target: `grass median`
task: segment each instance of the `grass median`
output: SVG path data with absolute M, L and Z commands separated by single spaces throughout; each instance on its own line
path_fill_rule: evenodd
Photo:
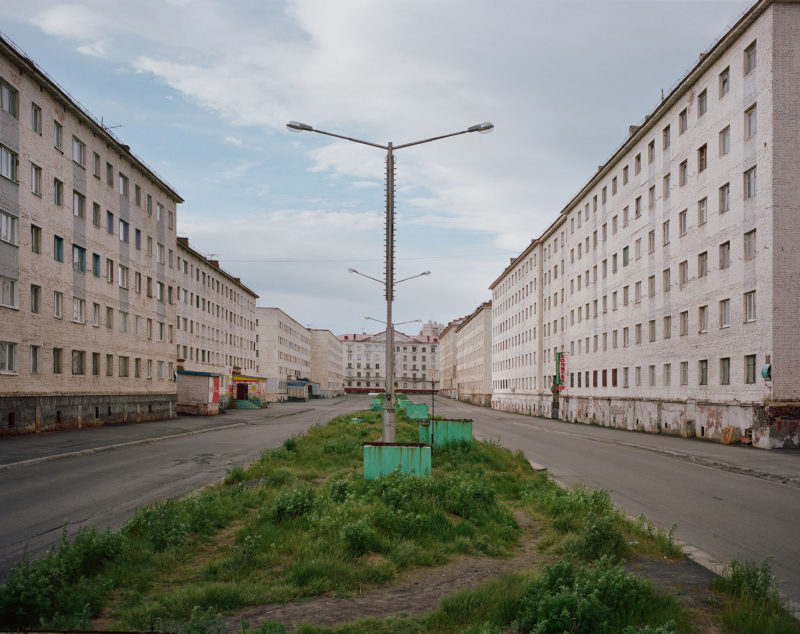
M 290 602 L 322 596 L 349 596 L 392 581 L 406 570 L 443 564 L 462 555 L 509 558 L 522 532 L 513 513 L 522 511 L 534 517 L 544 529 L 538 547 L 561 560 L 538 571 L 510 573 L 446 599 L 438 609 L 424 617 L 361 622 L 336 631 L 487 631 L 610 631 L 672 632 L 691 631 L 691 618 L 677 601 L 656 591 L 648 582 L 627 573 L 619 563 L 631 555 L 680 557 L 671 534 L 656 530 L 642 518 L 631 521 L 613 508 L 607 493 L 580 488 L 563 490 L 545 475 L 535 473 L 521 453 L 514 454 L 489 441 L 455 445 L 434 451 L 432 478 L 393 475 L 372 481 L 363 479 L 362 443 L 380 437 L 380 413 L 362 412 L 334 419 L 265 453 L 252 465 L 232 469 L 223 482 L 183 498 L 140 508 L 120 531 L 81 530 L 72 541 L 66 538 L 43 559 L 20 563 L 0 590 L 0 618 L 6 628 L 85 629 L 100 615 L 104 627 L 143 630 L 214 631 L 222 617 L 248 606 Z M 397 419 L 397 442 L 416 442 L 419 428 L 399 412 Z M 259 631 L 282 631 L 280 624 L 264 624 Z M 305 631 L 323 631 L 306 625 Z

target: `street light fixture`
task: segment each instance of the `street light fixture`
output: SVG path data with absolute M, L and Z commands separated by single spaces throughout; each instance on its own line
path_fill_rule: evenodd
M 386 237 L 385 280 L 380 280 L 351 269 L 349 271 L 385 285 L 385 294 L 387 306 L 386 331 L 386 360 L 387 366 L 386 389 L 386 404 L 382 416 L 383 426 L 382 441 L 388 443 L 395 442 L 395 426 L 393 397 L 394 385 L 394 357 L 392 307 L 394 296 L 394 286 L 398 283 L 423 275 L 428 275 L 429 271 L 397 281 L 394 278 L 394 223 L 395 217 L 394 194 L 394 151 L 400 149 L 473 132 L 486 133 L 491 131 L 494 127 L 492 123 L 486 122 L 471 126 L 463 130 L 408 143 L 397 145 L 390 142 L 384 145 L 316 129 L 307 124 L 291 120 L 286 127 L 293 132 L 308 131 L 386 150 Z

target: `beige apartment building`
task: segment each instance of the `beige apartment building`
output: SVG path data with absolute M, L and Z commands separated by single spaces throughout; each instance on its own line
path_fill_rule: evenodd
M 432 390 L 435 379 L 438 389 L 437 359 L 438 337 L 431 334 L 410 335 L 394 330 L 394 381 L 396 390 L 412 393 Z M 386 383 L 386 366 L 384 361 L 386 346 L 386 333 L 385 331 L 375 334 L 359 333 L 339 335 L 338 339 L 343 343 L 345 362 L 345 392 L 358 392 L 384 391 Z
M 588 181 L 545 232 L 518 256 L 491 286 L 493 303 L 493 407 L 550 415 L 556 403 L 561 419 L 718 439 L 725 427 L 733 427 L 762 447 L 800 446 L 800 260 L 796 244 L 800 229 L 800 128 L 800 3 L 765 0 L 755 3 L 700 60 Z M 552 390 L 557 351 L 567 354 L 563 390 Z
M 302 379 L 311 379 L 311 335 L 308 329 L 277 307 L 256 307 L 256 344 L 258 361 L 255 373 L 260 376 L 285 380 Z
M 15 47 L 0 37 L 0 311 L 0 433 L 9 434 L 114 422 L 162 418 L 175 416 L 175 335 L 176 307 L 171 284 L 173 259 L 176 248 L 176 208 L 182 197 Z
M 238 279 L 221 269 L 217 260 L 208 259 L 190 246 L 188 238 L 178 237 L 174 269 L 172 265 L 173 253 L 169 253 L 170 267 L 177 311 L 175 333 L 177 368 L 184 371 L 219 374 L 219 392 L 222 402 L 233 396 L 234 376 L 251 375 L 257 373 L 256 336 L 256 303 L 258 296 Z
M 456 358 L 455 366 L 459 369 L 455 382 L 457 399 L 481 406 L 490 406 L 492 394 L 492 302 L 488 301 L 483 303 L 457 326 L 455 334 Z
M 331 331 L 320 329 L 311 329 L 311 381 L 319 385 L 320 396 L 326 398 L 339 396 L 344 394 L 344 351 L 342 343 Z
M 458 368 L 456 362 L 456 329 L 463 322 L 464 318 L 459 318 L 448 323 L 441 332 L 439 336 L 439 378 L 436 388 L 441 395 L 450 398 L 457 398 L 457 374 Z

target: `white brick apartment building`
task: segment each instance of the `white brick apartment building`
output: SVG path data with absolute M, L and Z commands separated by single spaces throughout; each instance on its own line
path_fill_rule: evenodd
M 457 398 L 457 372 L 458 368 L 456 362 L 456 329 L 463 322 L 464 318 L 459 318 L 448 323 L 439 336 L 439 379 L 436 386 L 439 393 L 448 398 Z
M 337 336 L 344 346 L 345 380 L 345 392 L 358 392 L 384 391 L 386 383 L 385 365 L 386 331 L 375 334 L 347 334 Z M 432 381 L 438 370 L 437 359 L 438 337 L 431 334 L 422 335 L 408 335 L 395 330 L 394 335 L 395 352 L 394 357 L 394 378 L 396 389 L 408 393 L 430 391 L 433 385 Z
M 331 331 L 320 329 L 311 329 L 311 381 L 319 384 L 321 397 L 333 397 L 342 395 L 344 391 L 344 351 L 342 343 Z
M 669 433 L 687 432 L 686 421 L 692 422 L 697 436 L 718 438 L 726 425 L 752 431 L 754 442 L 761 446 L 795 446 L 799 444 L 800 355 L 800 259 L 796 245 L 800 229 L 800 11 L 800 3 L 763 0 L 757 3 L 719 40 L 599 170 L 561 212 L 557 220 L 516 259 L 493 284 L 493 406 L 549 414 L 556 351 L 567 353 L 566 389 L 559 396 L 560 418 Z
M 178 237 L 175 267 L 170 269 L 177 307 L 175 340 L 178 369 L 196 372 L 208 372 L 220 375 L 220 394 L 229 395 L 234 375 L 254 375 L 257 371 L 256 338 L 256 303 L 258 296 L 238 279 L 220 268 L 218 261 L 208 259 L 190 246 L 188 238 Z
M 459 374 L 455 378 L 457 397 L 460 400 L 483 406 L 489 406 L 492 394 L 492 305 L 490 300 L 480 305 L 456 327 L 456 365 Z
M 311 336 L 309 330 L 277 307 L 256 307 L 257 321 L 257 354 L 258 360 L 256 372 L 259 376 L 283 379 L 311 379 Z
M 111 422 L 175 416 L 176 389 L 173 381 L 175 305 L 170 284 L 172 259 L 176 248 L 176 205 L 183 201 L 176 192 L 87 113 L 33 63 L 8 42 L 0 40 L 0 326 L 0 433 L 9 434 Z

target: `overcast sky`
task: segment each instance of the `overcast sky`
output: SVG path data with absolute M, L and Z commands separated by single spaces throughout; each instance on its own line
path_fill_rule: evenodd
M 31 0 L 4 5 L 2 31 L 89 111 L 115 128 L 113 132 L 173 187 L 187 201 L 178 207 L 178 229 L 200 253 L 213 256 L 259 295 L 258 305 L 280 307 L 302 324 L 339 333 L 382 330 L 364 317 L 386 318 L 381 286 L 347 272 L 350 267 L 383 278 L 384 232 L 384 152 L 312 133 L 290 134 L 284 124 L 296 119 L 320 129 L 379 143 L 406 143 L 492 121 L 497 128 L 490 135 L 470 134 L 401 150 L 396 154 L 397 275 L 400 279 L 429 269 L 433 274 L 397 286 L 394 319 L 450 322 L 490 298 L 488 287 L 513 257 L 546 228 L 569 201 L 625 139 L 629 125 L 638 123 L 751 3 L 739 1 L 603 0 L 167 0 L 46 2 Z M 415 334 L 416 323 L 398 328 Z

